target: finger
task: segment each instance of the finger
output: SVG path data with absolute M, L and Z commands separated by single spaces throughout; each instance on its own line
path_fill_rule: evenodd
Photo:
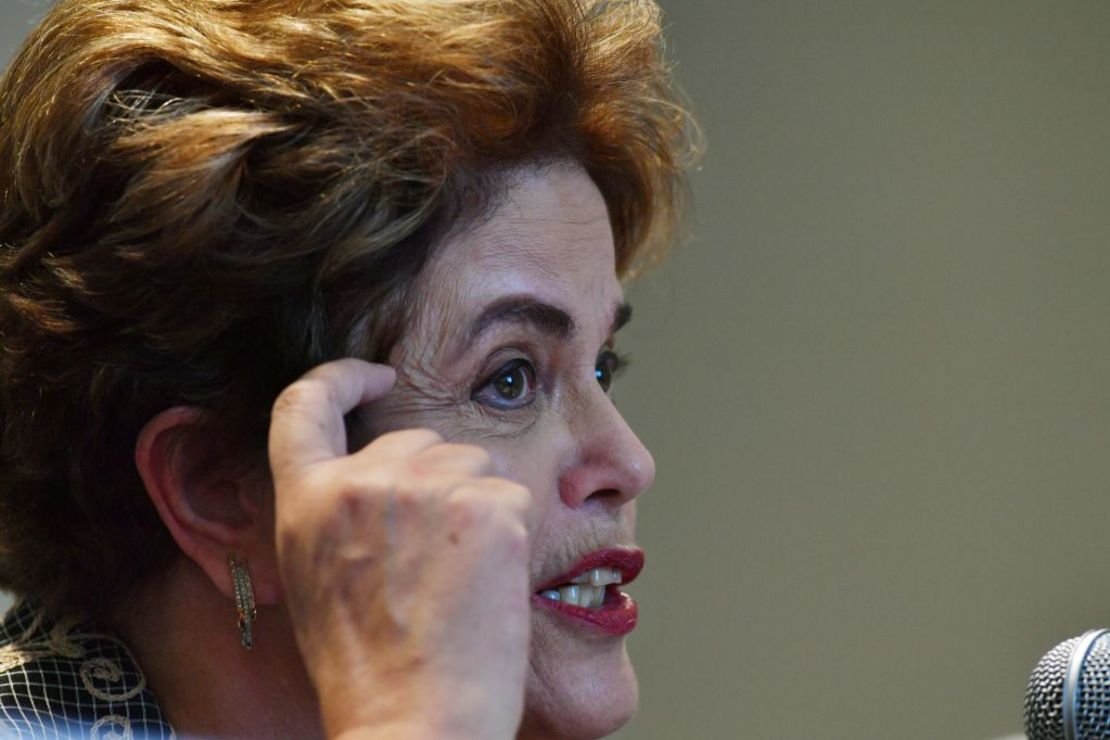
M 478 478 L 470 483 L 465 487 L 470 491 L 479 492 L 483 495 L 496 497 L 500 504 L 515 518 L 522 522 L 529 534 L 534 532 L 537 516 L 534 499 L 529 489 L 523 485 L 507 479 L 495 477 Z
M 356 459 L 362 457 L 373 459 L 410 457 L 443 442 L 443 437 L 433 430 L 424 428 L 415 428 L 385 433 L 373 440 L 370 444 L 353 454 L 352 458 Z
M 369 403 L 385 395 L 395 382 L 395 372 L 391 367 L 349 358 L 326 363 L 314 368 L 284 390 L 278 397 L 273 407 L 269 439 L 270 464 L 276 479 L 322 461 L 345 455 L 347 451 L 344 415 L 358 406 Z
M 431 446 L 413 458 L 411 464 L 419 473 L 434 474 L 459 474 L 473 476 L 482 476 L 488 473 L 491 467 L 491 458 L 489 453 L 478 445 L 445 443 Z

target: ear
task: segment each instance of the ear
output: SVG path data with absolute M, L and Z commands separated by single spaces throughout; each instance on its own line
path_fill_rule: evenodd
M 139 435 L 135 450 L 135 461 L 146 490 L 166 527 L 184 555 L 199 566 L 218 590 L 229 599 L 235 599 L 227 557 L 232 554 L 248 560 L 256 602 L 261 605 L 278 603 L 281 599 L 281 588 L 276 561 L 272 485 L 267 471 L 251 470 L 219 439 L 206 412 L 195 407 L 175 407 L 160 413 L 145 424 Z

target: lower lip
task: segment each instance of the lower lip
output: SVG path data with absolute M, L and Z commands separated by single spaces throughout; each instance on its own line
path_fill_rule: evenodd
M 621 592 L 614 587 L 608 587 L 606 591 L 605 600 L 600 608 L 584 608 L 545 598 L 535 593 L 532 598 L 535 604 L 551 610 L 566 618 L 588 626 L 605 634 L 616 636 L 626 635 L 635 628 L 638 618 L 638 608 L 636 603 L 628 594 Z

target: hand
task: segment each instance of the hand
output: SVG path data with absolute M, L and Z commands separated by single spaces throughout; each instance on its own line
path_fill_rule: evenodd
M 385 434 L 357 452 L 348 454 L 343 415 L 386 394 L 395 381 L 393 369 L 349 358 L 322 364 L 285 389 L 274 404 L 269 445 L 275 491 L 277 556 L 288 608 L 299 647 L 319 696 L 327 736 L 374 737 L 380 729 L 395 737 L 510 739 L 515 736 L 522 714 L 529 634 L 528 532 L 533 503 L 526 487 L 490 476 L 490 456 L 478 446 L 445 443 L 434 431 L 417 429 Z

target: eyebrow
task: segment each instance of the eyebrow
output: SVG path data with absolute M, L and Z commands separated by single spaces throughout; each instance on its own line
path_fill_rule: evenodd
M 555 305 L 527 296 L 516 295 L 503 297 L 488 304 L 473 322 L 466 333 L 468 343 L 472 343 L 493 326 L 503 323 L 513 323 L 533 326 L 544 333 L 562 339 L 570 338 L 576 333 L 577 327 L 569 312 Z M 625 301 L 615 305 L 609 333 L 614 333 L 630 321 L 633 307 Z

